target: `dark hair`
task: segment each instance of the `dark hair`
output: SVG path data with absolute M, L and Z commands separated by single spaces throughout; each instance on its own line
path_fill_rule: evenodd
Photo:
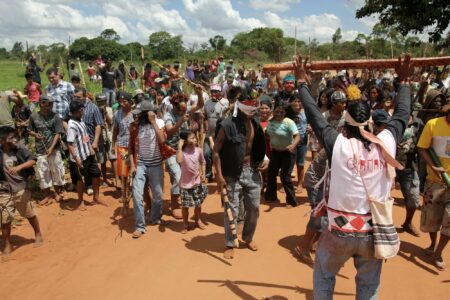
M 237 86 L 231 86 L 227 92 L 227 96 L 228 100 L 232 100 L 233 101 L 238 100 L 238 99 L 243 92 L 243 89 L 241 87 Z
M 87 96 L 87 92 L 86 88 L 82 87 L 77 87 L 76 89 L 75 87 L 74 93 L 79 93 L 81 90 L 83 97 L 86 97 Z
M 79 76 L 77 75 L 73 75 L 71 78 L 71 82 L 75 82 L 80 83 L 80 81 L 81 81 Z
M 2 140 L 6 138 L 6 137 L 12 133 L 16 134 L 16 130 L 12 127 L 8 126 L 1 126 L 0 129 L 0 139 Z
M 84 104 L 80 101 L 78 100 L 74 100 L 70 103 L 69 108 L 69 109 L 72 114 L 77 112 L 83 108 L 84 108 Z
M 366 121 L 370 118 L 371 114 L 370 108 L 366 102 L 358 101 L 349 101 L 347 111 L 354 120 L 359 123 L 362 123 Z M 366 149 L 370 150 L 369 146 L 371 142 L 370 142 L 361 136 L 360 132 L 358 127 L 349 125 L 350 124 L 345 123 L 346 138 L 355 138 L 361 141 Z M 364 129 L 369 130 L 367 125 Z
M 180 139 L 183 139 L 184 141 L 184 143 L 182 149 L 184 149 L 186 145 L 186 142 L 188 138 L 191 134 L 193 134 L 197 137 L 193 131 L 187 129 L 185 130 L 181 130 L 179 135 Z
M 58 73 L 57 69 L 52 67 L 50 68 L 46 71 L 46 75 L 48 76 L 52 74 L 53 73 L 57 75 Z
M 28 79 L 33 78 L 33 74 L 28 72 L 25 74 L 25 78 Z
M 378 94 L 376 101 L 377 103 L 381 103 L 383 100 L 383 96 L 382 92 L 378 86 L 376 85 L 372 85 L 368 90 L 368 95 L 370 98 L 370 92 L 372 89 L 376 89 Z
M 328 111 L 332 107 L 331 96 L 334 91 L 332 88 L 325 88 L 320 92 L 318 97 L 317 100 L 317 104 L 320 109 L 322 107 L 321 102 L 320 100 L 323 94 L 325 94 L 327 98 L 327 107 Z
M 382 93 L 382 100 L 384 103 L 385 99 L 389 99 L 388 98 L 392 100 L 393 100 L 389 90 L 385 89 L 383 89 L 381 95 Z

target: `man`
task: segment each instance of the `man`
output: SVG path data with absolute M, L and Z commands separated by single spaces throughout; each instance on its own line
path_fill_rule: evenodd
M 78 100 L 84 104 L 84 110 L 82 120 L 86 127 L 86 130 L 89 136 L 89 140 L 96 155 L 97 161 L 100 164 L 106 164 L 106 158 L 102 155 L 104 149 L 99 149 L 99 144 L 102 130 L 103 122 L 103 116 L 100 111 L 97 105 L 94 104 L 87 96 L 87 92 L 85 88 L 81 87 L 75 90 L 74 98 Z M 91 196 L 93 192 L 92 187 L 92 183 L 89 176 L 86 181 L 87 194 Z
M 341 132 L 344 127 L 345 123 L 344 113 L 346 106 L 347 98 L 344 92 L 340 91 L 335 91 L 331 96 L 332 105 L 331 109 L 323 113 L 323 115 L 332 128 L 336 129 L 337 131 Z
M 217 70 L 218 74 L 223 74 L 225 71 L 225 66 L 224 57 L 223 55 L 219 55 L 218 59 L 219 63 Z
M 218 120 L 223 118 L 229 107 L 229 103 L 227 99 L 222 97 L 221 88 L 219 84 L 212 84 L 210 90 L 211 94 L 211 98 L 205 102 L 205 106 L 204 109 L 207 120 L 207 131 L 206 138 L 204 146 L 204 154 L 206 162 L 206 166 L 205 175 L 206 179 L 211 182 L 213 177 L 212 170 L 212 149 L 214 145 L 213 139 L 215 135 L 216 125 Z
M 142 84 L 146 91 L 149 87 L 154 88 L 155 86 L 155 80 L 158 76 L 158 74 L 154 71 L 152 69 L 152 65 L 149 63 L 148 62 L 145 66 L 144 73 L 141 79 L 142 79 L 143 83 Z
M 145 226 L 144 205 L 144 195 L 147 188 L 146 181 L 149 185 L 152 193 L 150 224 L 155 225 L 163 224 L 161 219 L 163 195 L 162 188 L 164 184 L 163 175 L 162 158 L 158 144 L 165 143 L 164 125 L 164 121 L 156 117 L 153 104 L 148 101 L 143 101 L 132 113 L 138 117 L 138 121 L 132 124 L 130 128 L 130 144 L 129 148 L 130 156 L 130 173 L 134 175 L 133 182 L 133 203 L 135 219 L 135 230 L 133 234 L 133 238 L 139 238 L 142 234 L 146 232 Z
M 236 67 L 235 67 L 233 59 L 229 59 L 229 64 L 227 65 L 227 69 L 229 69 L 234 73 L 236 73 Z
M 75 64 L 76 63 L 72 62 L 70 63 L 69 72 L 69 76 L 70 80 L 73 76 L 75 76 L 79 77 L 80 75 L 78 70 L 76 69 Z
M 40 72 L 42 72 L 44 70 L 38 66 L 36 62 L 36 58 L 35 57 L 31 57 L 29 60 L 28 71 L 32 73 L 33 75 L 33 81 L 41 85 L 41 79 Z M 46 65 L 47 64 L 44 64 L 44 69 Z
M 70 166 L 74 173 L 73 182 L 76 186 L 80 204 L 77 209 L 86 210 L 83 197 L 84 188 L 84 184 L 83 180 L 92 182 L 94 204 L 99 204 L 107 206 L 107 203 L 99 199 L 99 185 L 100 171 L 98 167 L 95 152 L 90 142 L 89 136 L 87 132 L 86 127 L 82 119 L 84 111 L 84 103 L 78 100 L 71 101 L 70 107 L 71 119 L 69 120 L 67 132 L 67 143 L 70 154 Z
M 209 89 L 209 84 L 210 86 L 214 74 L 210 72 L 210 65 L 206 65 L 205 64 L 204 69 L 200 76 L 201 82 L 202 85 Z
M 28 129 L 31 136 L 34 136 L 35 142 L 37 161 L 36 165 L 39 176 L 39 181 L 40 187 L 46 196 L 41 202 L 41 204 L 51 203 L 50 194 L 50 188 L 54 187 L 55 192 L 54 199 L 58 203 L 63 197 L 63 189 L 65 182 L 64 176 L 65 174 L 64 164 L 59 147 L 62 133 L 64 134 L 63 122 L 59 115 L 53 112 L 52 108 L 54 100 L 49 96 L 42 95 L 39 100 L 40 110 L 31 115 Z
M 278 92 L 274 99 L 275 99 L 275 103 L 277 103 L 281 101 L 286 105 L 290 103 L 294 100 L 295 96 L 295 77 L 291 74 L 287 74 L 283 79 L 283 86 L 282 90 Z
M 124 92 L 120 92 L 118 98 L 121 108 L 114 116 L 113 122 L 112 149 L 112 154 L 117 155 L 117 176 L 121 177 L 122 191 L 122 202 L 126 203 L 127 201 L 129 169 L 127 162 L 129 142 L 129 127 L 135 121 L 132 112 L 132 107 L 133 103 L 131 94 Z
M 426 250 L 428 253 L 433 255 L 435 265 L 440 270 L 445 270 L 446 265 L 442 257 L 442 253 L 448 243 L 450 235 L 450 186 L 445 182 L 444 176 L 450 176 L 450 104 L 446 104 L 441 110 L 444 116 L 438 118 L 432 119 L 427 122 L 417 145 L 420 156 L 427 164 L 427 174 L 424 193 L 424 207 L 422 211 L 421 224 L 421 231 L 430 233 L 431 245 Z M 429 151 L 433 149 L 442 166 L 438 167 L 436 163 L 431 157 Z M 437 233 L 440 229 L 441 234 L 439 242 L 436 248 Z
M 53 108 L 53 112 L 57 113 L 64 121 L 68 119 L 69 113 L 69 106 L 72 100 L 74 92 L 74 87 L 71 83 L 61 80 L 58 73 L 57 69 L 53 68 L 49 68 L 46 73 L 50 84 L 46 87 L 46 91 L 47 95 L 52 97 L 54 101 Z
M 107 59 L 103 67 L 100 68 L 100 73 L 102 80 L 102 93 L 106 95 L 107 97 L 107 105 L 110 107 L 115 104 L 116 100 L 116 91 L 118 87 L 117 82 L 116 74 L 117 75 L 115 70 L 112 66 L 112 62 L 111 59 Z
M 34 230 L 35 234 L 35 247 L 42 245 L 43 241 L 38 219 L 35 213 L 33 205 L 31 201 L 31 192 L 27 188 L 27 184 L 28 178 L 34 174 L 33 167 L 36 162 L 35 157 L 24 147 L 18 145 L 14 128 L 10 127 L 1 127 L 0 130 L 0 216 L 1 231 L 2 231 L 3 256 L 8 256 L 12 253 L 11 236 L 11 224 L 14 219 L 16 208 L 20 215 L 28 219 Z
M 267 168 L 267 164 L 264 160 L 265 154 L 265 139 L 263 130 L 255 116 L 257 111 L 257 101 L 248 101 L 244 91 L 242 91 L 239 102 L 235 103 L 234 113 L 220 123 L 216 140 L 213 149 L 213 156 L 216 172 L 216 179 L 220 193 L 227 192 L 230 206 L 234 216 L 234 223 L 237 228 L 237 218 L 241 193 L 242 194 L 246 210 L 244 225 L 242 234 L 242 238 L 250 250 L 255 251 L 258 249 L 253 239 L 259 215 L 260 194 L 262 182 L 259 171 Z M 235 245 L 225 207 L 224 222 L 225 226 L 225 241 L 226 249 L 223 254 L 226 259 L 232 259 L 234 256 L 234 249 L 240 245 Z
M 195 90 L 198 98 L 197 104 L 192 106 L 189 112 L 187 112 L 187 96 L 181 93 L 177 94 L 173 93 L 170 99 L 172 109 L 164 114 L 164 120 L 167 137 L 166 143 L 175 150 L 177 149 L 178 145 L 180 130 L 187 130 L 188 126 L 187 122 L 190 118 L 196 112 L 202 109 L 204 105 L 203 93 L 201 87 L 197 86 Z M 180 206 L 181 200 L 179 182 L 181 174 L 180 166 L 176 160 L 176 154 L 175 154 L 166 160 L 165 165 L 170 177 L 171 185 L 171 202 L 172 214 L 174 218 L 182 219 Z
M 222 97 L 224 98 L 228 98 L 227 95 L 230 88 L 232 87 L 234 79 L 234 75 L 232 73 L 228 73 L 226 77 L 226 81 L 223 83 L 222 90 Z
M 10 127 L 14 127 L 14 120 L 10 112 L 11 107 L 10 106 L 10 101 L 11 97 L 15 94 L 11 91 L 0 91 L 0 127 L 6 126 Z

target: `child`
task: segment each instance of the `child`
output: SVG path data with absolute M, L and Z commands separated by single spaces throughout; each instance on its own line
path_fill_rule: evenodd
M 31 111 L 28 106 L 24 105 L 23 98 L 24 97 L 21 93 L 17 91 L 13 91 L 14 96 L 10 97 L 15 104 L 12 109 L 11 114 L 15 121 L 15 125 L 18 134 L 19 142 L 25 145 L 28 143 L 28 136 L 29 136 L 27 128 L 29 124 L 29 119 L 31 115 Z
M 180 181 L 182 210 L 183 224 L 184 224 L 182 232 L 184 235 L 189 229 L 188 217 L 189 215 L 189 207 L 194 207 L 194 218 L 197 227 L 201 229 L 205 229 L 205 224 L 200 220 L 201 209 L 201 205 L 207 195 L 207 187 L 203 183 L 205 180 L 203 169 L 205 165 L 205 161 L 203 151 L 198 146 L 198 142 L 195 133 L 189 131 L 187 132 L 181 132 L 176 159 L 177 163 L 181 165 L 181 176 Z
M 42 93 L 41 87 L 39 83 L 33 81 L 33 74 L 31 73 L 26 73 L 25 76 L 27 83 L 24 89 L 24 93 L 28 96 L 29 102 L 29 110 L 32 112 L 36 106 L 39 100 L 39 98 Z
M 92 178 L 93 193 L 94 203 L 107 206 L 106 202 L 99 200 L 99 183 L 101 174 L 96 160 L 95 153 L 93 149 L 84 123 L 81 119 L 84 111 L 84 103 L 74 99 L 70 104 L 70 112 L 72 117 L 68 124 L 67 135 L 67 143 L 70 154 L 70 165 L 73 181 L 77 188 L 78 196 L 80 202 L 79 209 L 82 210 L 86 210 L 83 198 L 84 185 L 83 178 L 86 179 Z
M 18 145 L 16 134 L 14 128 L 8 127 L 0 127 L 0 134 L 0 213 L 2 237 L 2 241 L 4 245 L 3 256 L 11 255 L 12 249 L 10 237 L 11 233 L 11 223 L 14 219 L 15 210 L 17 209 L 21 216 L 26 217 L 33 228 L 35 232 L 35 247 L 42 245 L 43 241 L 37 216 L 36 216 L 33 205 L 31 201 L 31 192 L 26 189 L 28 177 L 34 174 L 33 167 L 36 162 L 36 158 L 24 147 Z

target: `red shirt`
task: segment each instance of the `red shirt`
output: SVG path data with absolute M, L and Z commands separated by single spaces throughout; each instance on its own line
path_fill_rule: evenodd
M 155 87 L 155 83 L 154 81 L 158 76 L 156 72 L 152 70 L 150 71 L 145 71 L 144 74 L 145 87 L 147 88 L 150 87 Z
M 38 83 L 34 82 L 30 83 L 32 84 L 27 84 L 25 87 L 29 101 L 34 103 L 39 101 L 40 93 L 38 89 Z

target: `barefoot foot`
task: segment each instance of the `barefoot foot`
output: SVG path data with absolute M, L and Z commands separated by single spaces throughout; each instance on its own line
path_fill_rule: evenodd
M 35 237 L 34 247 L 36 248 L 42 246 L 44 241 L 41 233 L 37 233 Z
M 246 247 L 249 249 L 253 251 L 258 251 L 258 248 L 254 241 L 253 241 L 246 243 Z

